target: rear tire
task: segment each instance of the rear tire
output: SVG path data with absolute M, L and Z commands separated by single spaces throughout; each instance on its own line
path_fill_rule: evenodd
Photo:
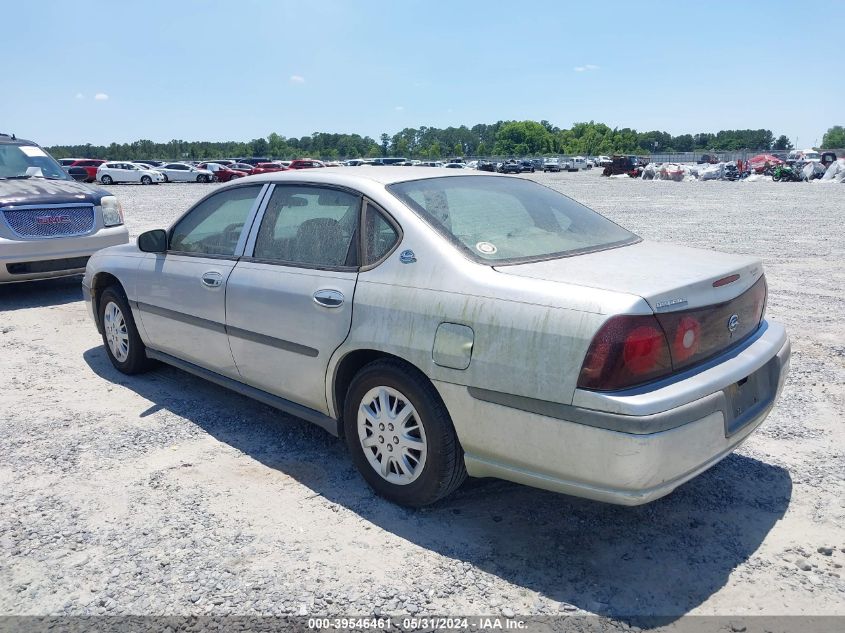
M 113 180 L 111 176 L 107 175 L 103 175 L 100 179 L 101 184 L 105 185 L 109 185 L 113 184 Z
M 394 359 L 381 359 L 368 364 L 353 379 L 346 396 L 343 420 L 345 438 L 353 461 L 361 474 L 377 494 L 397 504 L 414 507 L 431 504 L 453 492 L 466 478 L 463 453 L 447 409 L 433 386 L 423 374 L 402 362 Z
M 131 311 L 122 289 L 118 286 L 110 286 L 104 290 L 99 300 L 98 306 L 100 323 L 102 327 L 102 336 L 107 355 L 115 368 L 122 373 L 129 375 L 141 373 L 150 369 L 155 363 L 146 357 L 146 348 L 141 340 Z

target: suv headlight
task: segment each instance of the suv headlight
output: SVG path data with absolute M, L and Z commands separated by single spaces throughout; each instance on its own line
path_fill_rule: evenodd
M 103 216 L 104 226 L 108 227 L 122 225 L 124 220 L 122 208 L 116 197 L 112 196 L 106 196 L 101 199 L 100 204 Z

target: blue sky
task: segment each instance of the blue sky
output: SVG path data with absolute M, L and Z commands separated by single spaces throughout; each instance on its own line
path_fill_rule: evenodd
M 468 125 L 514 119 L 546 119 L 563 128 L 588 119 L 641 130 L 661 129 L 676 134 L 754 127 L 786 135 L 803 147 L 819 142 L 827 127 L 845 123 L 845 88 L 840 61 L 828 60 L 822 51 L 838 49 L 841 61 L 845 1 L 720 3 L 688 2 L 549 2 L 363 1 L 145 0 L 141 2 L 57 1 L 6 3 L 3 9 L 3 97 L 0 101 L 0 131 L 13 132 L 43 144 L 124 142 L 144 138 L 155 140 L 248 140 L 275 132 L 290 137 L 318 132 L 393 133 L 405 127 Z

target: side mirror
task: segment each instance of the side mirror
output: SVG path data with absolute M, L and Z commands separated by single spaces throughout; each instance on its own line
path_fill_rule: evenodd
M 167 232 L 161 229 L 156 229 L 141 234 L 138 238 L 137 243 L 139 250 L 150 253 L 166 253 L 168 245 Z
M 89 176 L 87 170 L 82 167 L 69 167 L 66 171 L 74 180 L 83 182 L 88 180 Z

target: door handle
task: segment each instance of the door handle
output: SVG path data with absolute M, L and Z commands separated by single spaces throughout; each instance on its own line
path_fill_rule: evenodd
M 207 287 L 213 288 L 220 287 L 223 282 L 223 276 L 218 272 L 214 271 L 210 271 L 203 274 L 201 278 L 201 283 Z
M 314 293 L 313 298 L 316 303 L 324 307 L 333 308 L 340 307 L 344 301 L 344 296 L 340 291 L 329 289 L 321 289 Z

